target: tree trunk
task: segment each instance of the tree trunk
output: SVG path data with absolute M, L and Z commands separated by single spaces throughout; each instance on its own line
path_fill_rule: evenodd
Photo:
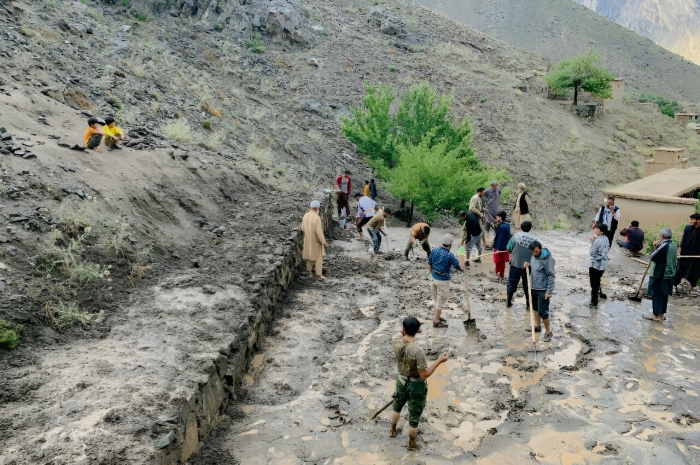
M 578 103 L 578 87 L 576 84 L 574 94 L 574 105 L 575 107 Z
M 414 211 L 414 204 L 412 201 L 411 206 L 411 208 L 407 224 L 407 227 L 410 227 Z
M 404 200 L 403 198 L 401 201 L 400 207 L 401 209 L 405 208 L 406 202 L 405 198 Z

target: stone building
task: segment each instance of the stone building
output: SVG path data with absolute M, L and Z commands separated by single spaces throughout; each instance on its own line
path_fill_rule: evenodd
M 654 174 L 670 169 L 675 168 L 684 169 L 688 167 L 689 159 L 685 157 L 685 148 L 676 148 L 660 147 L 655 149 L 653 159 L 645 161 L 643 169 L 643 175 L 645 178 Z
M 698 115 L 695 113 L 686 112 L 684 113 L 676 113 L 675 118 L 676 122 L 684 126 L 690 123 L 694 123 L 698 121 Z

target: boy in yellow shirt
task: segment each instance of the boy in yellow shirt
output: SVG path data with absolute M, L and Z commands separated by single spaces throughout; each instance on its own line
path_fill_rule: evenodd
M 363 191 L 363 195 L 369 197 L 370 195 L 370 185 L 369 181 L 365 181 L 365 185 Z
M 122 148 L 118 143 L 119 141 L 124 139 L 124 134 L 122 130 L 116 126 L 116 123 L 114 118 L 110 116 L 110 117 L 105 118 L 105 126 L 102 128 L 105 136 L 105 144 L 108 150 L 117 149 L 121 150 Z

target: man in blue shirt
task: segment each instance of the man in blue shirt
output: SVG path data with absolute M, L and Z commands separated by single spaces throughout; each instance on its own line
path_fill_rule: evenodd
M 451 271 L 453 267 L 461 271 L 465 269 L 465 256 L 461 254 L 459 259 L 449 251 L 455 239 L 450 233 L 443 236 L 441 243 L 443 246 L 433 248 L 428 260 L 430 273 L 431 291 L 434 309 L 433 327 L 438 328 L 447 328 L 448 324 L 441 316 L 442 309 L 447 301 L 450 293 Z

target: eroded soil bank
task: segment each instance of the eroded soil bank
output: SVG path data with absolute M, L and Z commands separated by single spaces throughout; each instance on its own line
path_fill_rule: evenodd
M 666 324 L 658 325 L 641 318 L 651 312 L 648 299 L 638 305 L 625 299 L 644 269 L 615 248 L 611 252 L 611 264 L 602 282 L 608 297 L 597 310 L 588 309 L 587 235 L 551 232 L 538 233 L 557 260 L 558 282 L 552 309 L 554 340 L 548 344 L 538 342 L 539 354 L 527 353 L 530 344 L 529 319 L 521 293 L 512 309 L 505 309 L 505 286 L 491 272 L 493 265 L 488 259 L 470 270 L 473 315 L 477 318 L 478 333 L 469 335 L 463 326 L 464 292 L 460 274 L 454 281 L 447 330 L 436 330 L 426 323 L 420 342 L 431 361 L 444 350 L 452 356 L 429 381 L 429 397 L 419 438 L 425 450 L 408 453 L 406 426 L 397 439 L 389 439 L 388 410 L 369 423 L 365 415 L 390 400 L 396 370 L 390 340 L 404 316 L 414 315 L 429 323 L 430 305 L 426 262 L 422 251 L 406 262 L 399 258 L 408 230 L 390 229 L 392 254 L 371 260 L 367 243 L 361 245 L 350 232 L 329 246 L 328 278 L 323 284 L 302 278 L 280 304 L 280 318 L 255 357 L 244 398 L 229 407 L 227 415 L 194 462 L 199 465 L 236 462 L 248 464 L 339 464 L 458 463 L 499 464 L 543 463 L 552 464 L 695 464 L 700 463 L 700 441 L 698 351 L 700 347 L 700 322 L 697 299 L 673 298 Z

